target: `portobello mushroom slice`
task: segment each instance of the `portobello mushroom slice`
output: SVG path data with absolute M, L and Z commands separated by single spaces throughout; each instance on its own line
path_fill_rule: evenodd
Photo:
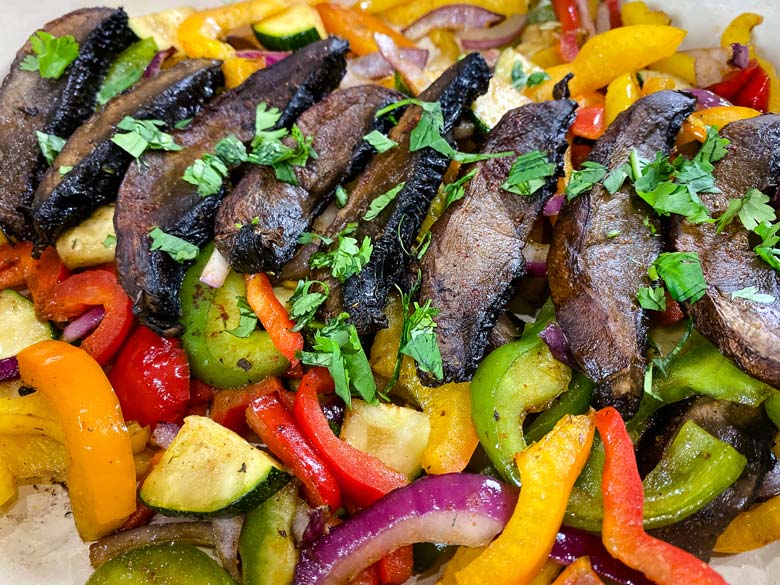
M 405 111 L 388 136 L 399 145 L 374 157 L 350 194 L 347 204 L 337 214 L 326 235 L 335 236 L 352 222 L 361 222 L 353 235 L 360 243 L 368 236 L 374 246 L 370 259 L 360 273 L 346 280 L 342 288 L 325 274 L 318 273 L 320 279 L 327 278 L 332 292 L 325 307 L 326 315 L 344 311 L 349 313 L 359 333 L 368 335 L 386 323 L 384 309 L 390 288 L 402 278 L 408 261 L 407 253 L 418 233 L 431 201 L 436 194 L 449 163 L 448 157 L 428 147 L 412 152 L 410 148 L 410 135 L 421 119 L 422 109 L 415 105 Z M 448 68 L 433 84 L 420 94 L 419 99 L 426 102 L 439 102 L 443 117 L 443 136 L 451 141 L 452 129 L 475 98 L 486 91 L 490 73 L 487 63 L 478 53 L 472 53 Z M 371 222 L 363 219 L 372 201 L 402 183 L 405 185 L 391 202 Z
M 600 183 L 568 203 L 560 214 L 554 230 L 548 261 L 549 282 L 557 318 L 569 341 L 573 355 L 586 374 L 597 384 L 595 394 L 598 404 L 615 406 L 627 418 L 638 409 L 646 363 L 647 328 L 646 315 L 636 299 L 637 289 L 650 284 L 645 272 L 663 249 L 663 240 L 653 232 L 660 231 L 660 224 L 650 208 L 635 193 L 627 183 L 612 196 Z M 654 159 L 657 153 L 668 154 L 683 121 L 695 108 L 694 98 L 673 91 L 661 91 L 642 98 L 619 116 L 596 143 L 588 160 L 604 165 L 609 172 L 626 162 L 633 148 L 643 158 Z M 651 222 L 652 230 L 642 222 Z
M 217 214 L 215 242 L 220 251 L 238 272 L 278 271 L 293 257 L 299 236 L 310 227 L 314 218 L 331 199 L 335 189 L 342 182 L 347 181 L 363 168 L 373 153 L 373 147 L 363 140 L 364 135 L 385 125 L 375 114 L 379 109 L 404 97 L 399 93 L 376 85 L 365 85 L 337 91 L 305 111 L 296 122 L 302 133 L 313 138 L 312 146 L 318 158 L 310 158 L 306 166 L 293 168 L 298 185 L 279 182 L 270 166 L 255 166 L 249 170 L 226 198 Z M 287 137 L 288 146 L 294 147 L 294 139 Z
M 525 273 L 524 248 L 530 232 L 545 203 L 555 191 L 558 176 L 563 173 L 563 156 L 567 146 L 565 136 L 577 105 L 569 99 L 529 104 L 507 112 L 489 134 L 481 152 L 489 154 L 511 151 L 519 155 L 541 150 L 555 166 L 555 174 L 547 179 L 543 187 L 530 196 L 517 195 L 502 188 L 516 157 L 497 158 L 479 162 L 471 166 L 477 173 L 467 186 L 464 198 L 451 205 L 431 229 L 431 245 L 420 263 L 421 278 L 420 298 L 439 310 L 436 333 L 442 357 L 444 377 L 440 380 L 418 369 L 418 374 L 425 385 L 437 385 L 449 382 L 470 380 L 485 351 L 490 333 L 514 291 L 517 282 Z
M 699 397 L 682 403 L 668 406 L 657 413 L 639 445 L 639 459 L 644 469 L 648 470 L 655 466 L 683 423 L 690 419 L 713 436 L 729 444 L 746 457 L 746 465 L 740 477 L 730 486 L 704 507 L 681 521 L 662 528 L 651 530 L 651 534 L 690 552 L 705 561 L 709 561 L 717 538 L 731 521 L 755 501 L 772 461 L 771 446 L 773 433 L 769 422 L 762 410 L 737 403 L 716 400 L 708 397 Z
M 753 253 L 749 233 L 737 217 L 719 234 L 716 224 L 707 223 L 696 225 L 675 218 L 671 232 L 671 243 L 676 250 L 698 252 L 707 288 L 704 298 L 686 307 L 697 329 L 748 374 L 776 388 L 780 388 L 780 274 Z M 730 202 L 754 188 L 771 195 L 780 186 L 780 115 L 768 114 L 754 118 L 731 123 L 722 130 L 721 135 L 730 140 L 726 157 L 717 163 L 713 174 L 718 193 L 701 193 L 701 198 L 713 217 L 718 217 L 725 212 Z M 768 304 L 731 296 L 733 292 L 755 286 L 756 292 L 773 298 Z
M 219 62 L 206 60 L 185 60 L 151 78 L 142 80 L 131 90 L 111 100 L 102 111 L 97 113 L 75 131 L 43 178 L 35 194 L 32 214 L 38 247 L 43 247 L 54 242 L 63 231 L 80 223 L 100 206 L 115 200 L 118 188 L 133 157 L 111 141 L 118 123 L 127 116 L 140 120 L 159 120 L 165 122 L 165 130 L 170 131 L 176 122 L 194 116 L 215 93 L 223 79 Z M 61 171 L 62 167 L 71 167 L 64 176 Z
M 127 26 L 127 14 L 121 9 L 91 8 L 74 11 L 46 24 L 41 30 L 57 37 L 71 34 L 80 45 L 78 57 L 59 79 L 46 79 L 41 77 L 38 71 L 25 71 L 20 68 L 22 61 L 33 52 L 29 41 L 19 50 L 0 89 L 0 167 L 3 171 L 0 175 L 0 227 L 7 237 L 18 240 L 27 239 L 33 234 L 29 216 L 29 208 L 40 174 L 47 164 L 38 147 L 37 131 L 66 138 L 94 112 L 97 92 L 114 57 L 134 40 L 135 36 Z
M 215 215 L 226 189 L 215 195 L 201 198 L 196 187 L 182 180 L 186 169 L 206 153 L 212 153 L 220 140 L 232 134 L 246 144 L 255 136 L 256 105 L 264 102 L 282 111 L 278 127 L 289 127 L 301 113 L 337 86 L 345 71 L 345 56 L 349 45 L 341 39 L 331 38 L 309 45 L 268 68 L 258 71 L 237 88 L 227 91 L 207 106 L 187 128 L 172 134 L 183 150 L 170 153 L 155 151 L 146 154 L 139 165 L 131 165 L 119 189 L 115 217 L 117 240 L 116 259 L 122 285 L 134 303 L 134 311 L 143 324 L 166 337 L 181 332 L 179 292 L 186 268 L 163 251 L 151 251 L 149 232 L 155 226 L 200 247 L 213 237 Z

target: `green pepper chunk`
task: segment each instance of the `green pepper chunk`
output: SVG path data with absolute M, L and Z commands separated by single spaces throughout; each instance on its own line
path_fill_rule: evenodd
M 290 585 L 293 581 L 294 571 L 298 558 L 298 554 L 292 534 L 292 528 L 297 506 L 297 484 L 291 483 L 278 492 L 257 508 L 247 513 L 239 540 L 239 551 L 242 563 L 242 573 L 244 585 Z
M 190 585 L 235 585 L 235 581 L 212 559 L 208 555 L 192 545 L 175 543 L 162 543 L 129 550 L 113 558 L 98 568 L 87 581 L 86 585 L 166 585 L 174 583 L 186 583 Z
M 593 393 L 594 383 L 582 373 L 577 372 L 573 376 L 568 390 L 556 399 L 549 408 L 538 415 L 525 431 L 525 439 L 528 444 L 538 441 L 554 428 L 555 424 L 566 415 L 578 415 L 586 413 L 589 409 Z
M 493 464 L 505 480 L 519 487 L 521 478 L 514 461 L 515 454 L 527 448 L 522 426 L 527 413 L 543 411 L 556 398 L 566 390 L 571 379 L 571 369 L 554 359 L 547 345 L 539 337 L 539 332 L 554 320 L 553 306 L 549 301 L 541 310 L 535 322 L 527 327 L 522 337 L 493 351 L 481 363 L 471 382 L 472 418 L 481 444 Z
M 136 42 L 120 53 L 109 69 L 97 96 L 97 103 L 101 106 L 106 104 L 109 100 L 125 91 L 138 81 L 158 51 L 155 41 L 150 37 Z
M 767 399 L 764 405 L 767 415 L 776 427 L 780 429 L 780 394 L 776 393 Z
M 196 262 L 188 269 L 181 289 L 183 334 L 181 340 L 189 359 L 192 374 L 201 381 L 218 388 L 234 388 L 258 381 L 270 375 L 282 375 L 289 367 L 289 362 L 276 349 L 266 331 L 254 329 L 245 337 L 239 337 L 227 331 L 235 331 L 241 321 L 241 312 L 237 301 L 246 296 L 246 288 L 243 276 L 231 271 L 220 289 L 214 289 L 200 282 L 199 278 L 214 246 L 210 245 L 202 249 Z
M 644 528 L 649 529 L 670 525 L 684 519 L 705 506 L 739 478 L 746 464 L 746 458 L 730 445 L 713 436 L 689 419 L 682 426 L 659 463 L 644 479 Z M 603 444 L 594 442 L 590 458 L 571 494 L 564 524 L 594 532 L 600 531 L 603 517 L 603 506 L 601 498 L 601 478 L 604 462 Z

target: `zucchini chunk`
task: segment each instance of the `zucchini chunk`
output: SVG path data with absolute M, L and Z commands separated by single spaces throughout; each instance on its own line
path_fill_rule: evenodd
M 15 355 L 27 347 L 41 341 L 55 338 L 55 330 L 49 322 L 40 321 L 36 316 L 33 302 L 11 289 L 0 291 L 0 323 L 4 324 L 0 334 L 0 359 L 4 359 Z
M 161 460 L 145 480 L 139 495 L 145 505 L 169 516 L 216 517 L 229 517 L 255 508 L 277 492 L 290 481 L 290 476 L 279 468 L 275 461 L 232 431 L 206 417 L 189 416 Z
M 327 37 L 327 33 L 316 9 L 304 4 L 294 5 L 284 12 L 254 24 L 252 28 L 257 39 L 266 49 L 282 51 L 296 50 L 306 45 Z

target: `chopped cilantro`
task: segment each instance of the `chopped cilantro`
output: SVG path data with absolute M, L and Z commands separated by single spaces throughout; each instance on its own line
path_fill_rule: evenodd
M 187 168 L 182 178 L 185 181 L 198 187 L 198 193 L 204 197 L 219 193 L 222 187 L 224 179 L 228 176 L 229 170 L 223 161 L 217 156 L 206 153 L 203 157 L 194 161 L 194 163 Z
M 582 169 L 573 172 L 565 190 L 567 200 L 571 200 L 582 193 L 589 190 L 606 176 L 606 168 L 597 162 L 587 161 L 582 164 Z
M 726 226 L 730 224 L 734 217 L 738 215 L 746 230 L 753 231 L 762 223 L 774 221 L 776 214 L 774 209 L 768 203 L 770 198 L 757 189 L 750 189 L 742 198 L 734 199 L 730 201 L 727 209 L 718 221 L 718 233 L 722 231 Z
M 107 234 L 103 242 L 103 246 L 106 248 L 110 248 L 116 245 L 116 238 L 115 234 Z
M 234 135 L 231 135 L 219 141 L 215 147 L 215 155 L 229 168 L 235 167 L 247 161 L 247 152 L 243 143 Z
M 330 289 L 326 283 L 316 280 L 309 280 L 307 279 L 298 281 L 295 291 L 288 301 L 289 314 L 296 324 L 292 331 L 300 331 L 310 323 L 315 316 L 319 308 L 325 301 L 329 295 Z M 322 288 L 324 292 L 311 292 L 311 288 L 316 285 Z
M 342 185 L 338 185 L 335 190 L 335 200 L 337 207 L 342 208 L 347 204 L 348 198 L 348 194 L 346 190 Z
M 248 303 L 247 299 L 241 295 L 236 297 L 240 317 L 238 325 L 234 328 L 229 330 L 224 331 L 238 338 L 247 338 L 256 329 L 258 318 L 256 314 Z
M 58 171 L 60 175 L 61 176 L 65 176 L 75 167 L 67 165 L 63 165 L 59 167 Z
M 614 195 L 623 185 L 626 179 L 631 176 L 631 167 L 628 163 L 624 163 L 617 167 L 606 176 L 603 182 L 604 187 L 609 193 Z
M 333 243 L 333 238 L 311 232 L 303 232 L 299 237 L 297 243 L 303 245 L 307 245 L 313 243 L 316 238 L 326 245 L 329 245 Z M 345 231 L 341 233 L 350 233 Z
M 465 191 L 466 183 L 470 182 L 475 177 L 478 171 L 475 167 L 462 177 L 451 183 L 444 186 L 445 200 L 445 209 L 465 196 Z
M 158 227 L 154 227 L 149 233 L 152 242 L 150 250 L 160 250 L 166 253 L 178 263 L 182 263 L 197 258 L 199 252 L 199 248 L 183 239 L 165 232 Z
M 709 163 L 711 164 L 720 160 L 726 155 L 727 151 L 726 147 L 731 142 L 727 139 L 719 136 L 717 128 L 713 126 L 707 127 L 707 135 L 705 141 L 694 158 L 694 161 Z
M 39 149 L 49 165 L 51 165 L 66 143 L 66 140 L 55 135 L 43 133 L 44 132 L 36 131 L 36 133 Z
M 174 128 L 180 130 L 187 128 L 191 123 L 193 119 L 192 117 L 188 117 L 190 118 L 185 118 L 179 121 L 174 124 Z
M 641 307 L 647 310 L 661 311 L 665 311 L 666 307 L 665 292 L 663 287 L 641 287 L 637 292 L 637 299 Z
M 369 261 L 373 250 L 373 245 L 369 237 L 365 236 L 359 247 L 357 240 L 349 235 L 357 229 L 357 224 L 351 224 L 336 237 L 336 248 L 326 252 L 318 252 L 312 255 L 310 262 L 311 268 L 330 268 L 332 276 L 342 283 L 351 277 L 359 273 Z M 327 244 L 327 240 L 322 241 Z
M 532 88 L 539 85 L 545 81 L 549 80 L 551 76 L 544 71 L 538 71 L 531 73 L 528 77 L 526 84 L 527 88 Z
M 29 40 L 34 55 L 27 55 L 20 65 L 20 69 L 27 71 L 38 71 L 42 78 L 58 79 L 72 62 L 77 58 L 79 50 L 79 44 L 72 35 L 65 35 L 61 37 L 56 37 L 45 31 L 36 31 Z
M 682 302 L 686 301 L 695 302 L 703 297 L 707 286 L 702 271 L 699 257 L 696 252 L 670 252 L 660 254 L 648 270 L 648 276 L 653 280 L 662 279 L 672 298 L 677 301 Z
M 732 298 L 740 298 L 753 301 L 762 304 L 770 304 L 776 300 L 772 295 L 758 292 L 757 286 L 750 286 L 731 292 L 730 294 Z
M 127 131 L 123 133 L 116 133 L 110 140 L 115 144 L 137 159 L 148 149 L 171 151 L 178 151 L 183 148 L 174 142 L 174 138 L 160 129 L 165 126 L 165 122 L 158 120 L 140 120 L 127 116 L 117 124 L 117 129 Z
M 618 237 L 622 232 L 620 230 L 616 229 L 611 229 L 613 230 L 608 231 L 606 235 L 610 239 Z
M 517 60 L 513 65 L 511 72 L 511 83 L 513 87 L 518 90 L 523 90 L 527 83 L 528 77 L 524 70 L 524 66 L 522 60 Z
M 655 225 L 650 219 L 648 216 L 645 216 L 643 220 L 643 225 L 649 229 L 651 233 L 651 235 L 657 235 L 658 231 Z
M 367 142 L 379 153 L 385 152 L 397 146 L 397 142 L 389 138 L 378 130 L 374 130 L 364 136 L 363 139 Z
M 405 186 L 405 182 L 402 182 L 397 185 L 383 194 L 378 196 L 371 201 L 369 208 L 363 219 L 366 221 L 372 221 L 395 199 Z
M 773 224 L 766 222 L 757 226 L 754 231 L 758 236 L 762 238 L 762 242 L 754 248 L 754 252 L 765 262 L 771 266 L 775 270 L 780 271 L 780 248 L 776 247 L 780 239 L 780 221 Z
M 508 177 L 501 187 L 505 190 L 519 195 L 530 196 L 542 188 L 555 173 L 555 165 L 550 163 L 546 154 L 538 150 L 525 153 L 517 157 L 510 170 Z
M 420 239 L 416 247 L 415 255 L 418 260 L 422 259 L 428 250 L 430 246 L 432 239 L 432 234 L 429 229 Z
M 541 24 L 556 21 L 557 19 L 555 12 L 550 0 L 540 0 L 533 8 L 528 11 L 527 18 L 527 22 L 530 24 Z

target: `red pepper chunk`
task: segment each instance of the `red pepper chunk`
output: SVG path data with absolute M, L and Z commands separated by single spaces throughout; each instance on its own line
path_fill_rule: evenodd
M 274 455 L 280 459 L 293 473 L 301 481 L 306 499 L 311 506 L 316 507 L 327 505 L 333 512 L 341 507 L 341 494 L 336 480 L 329 468 L 301 432 L 294 419 L 281 400 L 278 393 L 274 391 L 257 398 L 245 409 L 247 422 Z
M 215 393 L 211 411 L 211 419 L 239 434 L 243 434 L 248 430 L 247 421 L 247 409 L 254 400 L 260 397 L 273 392 L 285 392 L 284 387 L 279 379 L 273 376 L 268 376 L 259 382 L 235 389 L 220 390 Z
M 190 399 L 190 374 L 188 360 L 179 340 L 161 337 L 146 327 L 139 327 L 132 334 L 119 354 L 115 364 L 110 373 L 109 379 L 120 402 L 125 420 L 137 420 L 142 426 L 155 425 L 160 422 L 180 423 Z
M 552 5 L 557 18 L 561 24 L 561 32 L 558 52 L 563 61 L 570 62 L 575 58 L 579 51 L 579 46 L 577 40 L 578 31 L 581 27 L 581 16 L 575 0 L 552 0 Z
M 687 552 L 647 534 L 643 527 L 644 492 L 634 453 L 634 447 L 620 414 L 611 406 L 596 413 L 596 426 L 604 444 L 605 454 L 602 488 L 604 507 L 604 516 L 602 528 L 602 540 L 609 553 L 630 567 L 640 570 L 651 580 L 659 585 L 726 585 L 726 581 L 707 564 Z
M 765 71 L 761 68 L 756 60 L 751 60 L 746 68 L 728 73 L 720 82 L 710 85 L 707 89 L 730 101 L 736 106 L 747 107 L 766 112 L 768 107 L 771 81 Z
M 27 277 L 27 284 L 34 302 L 36 312 L 41 319 L 52 319 L 49 306 L 52 301 L 52 297 L 57 286 L 67 278 L 70 274 L 54 248 L 47 247 Z M 85 308 L 61 320 L 66 320 L 79 315 L 84 312 Z
M 333 382 L 326 370 L 318 368 L 311 370 L 305 374 L 297 391 L 293 414 L 304 434 L 316 448 L 335 475 L 343 494 L 353 503 L 360 507 L 367 507 L 386 494 L 408 483 L 407 478 L 402 474 L 391 469 L 374 456 L 359 450 L 334 435 L 320 406 L 317 396 L 318 391 L 325 391 Z
M 28 242 L 23 242 L 11 246 L 7 246 L 0 248 L 0 290 L 12 287 L 16 287 L 24 285 L 28 277 L 34 270 L 37 262 L 32 256 L 32 243 Z
M 592 140 L 596 140 L 602 136 L 606 128 L 605 111 L 604 103 L 578 108 L 576 112 L 576 117 L 570 128 L 573 135 Z
M 411 578 L 414 564 L 413 547 L 409 545 L 395 550 L 381 559 L 375 564 L 381 585 L 400 585 L 407 582 Z
M 302 333 L 291 331 L 295 324 L 290 318 L 286 308 L 275 296 L 270 280 L 264 272 L 246 276 L 247 294 L 247 302 L 256 314 L 263 327 L 268 333 L 272 341 L 281 354 L 288 359 L 293 367 L 298 363 L 297 352 L 303 350 L 304 342 Z

